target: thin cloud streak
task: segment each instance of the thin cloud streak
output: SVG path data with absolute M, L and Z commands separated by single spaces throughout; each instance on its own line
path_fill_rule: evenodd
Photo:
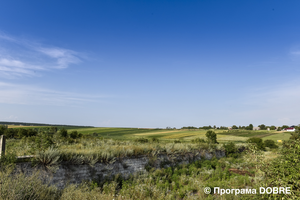
M 68 67 L 72 64 L 76 64 L 81 62 L 81 57 L 79 53 L 75 51 L 58 47 L 45 47 L 45 45 L 40 44 L 36 42 L 13 38 L 2 33 L 0 33 L 0 43 L 1 47 L 0 56 L 0 76 L 7 78 L 13 78 L 25 76 L 37 76 L 40 74 L 36 72 L 47 71 L 57 69 L 64 69 Z
M 283 84 L 277 86 L 266 89 L 258 90 L 250 92 L 244 99 L 243 103 L 247 110 L 239 112 L 240 116 L 245 118 L 251 118 L 254 120 L 261 121 L 258 123 L 273 123 L 273 125 L 281 125 L 286 124 L 291 125 L 300 123 L 299 118 L 300 109 L 299 105 L 300 99 L 300 93 L 296 91 L 300 91 L 300 82 L 290 82 Z
M 97 103 L 110 96 L 100 95 L 91 95 L 79 93 L 72 93 L 68 92 L 58 91 L 51 90 L 29 85 L 21 85 L 8 83 L 4 82 L 0 82 L 0 103 L 9 104 L 37 105 L 45 105 L 68 106 L 78 106 L 83 105 L 86 103 Z

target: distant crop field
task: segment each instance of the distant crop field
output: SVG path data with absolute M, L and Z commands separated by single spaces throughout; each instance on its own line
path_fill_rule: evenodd
M 277 140 L 289 140 L 290 136 L 291 138 L 291 133 L 287 132 L 282 132 L 269 136 L 261 138 L 264 140 L 273 140 L 277 142 Z
M 181 129 L 155 129 L 133 128 L 121 128 L 99 127 L 92 127 L 61 126 L 56 127 L 60 129 L 64 128 L 68 130 L 68 132 L 75 131 L 84 135 L 89 135 L 93 134 L 100 137 L 107 138 L 123 140 L 132 140 L 138 138 L 149 138 L 147 139 L 156 138 L 162 140 L 177 140 L 179 139 L 188 142 L 194 139 L 199 138 L 206 139 L 206 135 L 207 130 L 200 129 L 195 129 L 191 130 L 185 129 L 179 130 Z M 274 131 L 255 131 L 239 130 L 235 130 L 227 131 L 214 129 L 217 135 L 217 140 L 221 142 L 221 143 L 229 141 L 244 142 L 251 137 L 258 137 L 264 139 L 262 140 L 270 139 L 275 141 L 280 140 L 288 140 L 291 134 L 286 132 L 286 133 Z M 12 125 L 8 125 L 8 128 L 12 128 L 16 129 L 20 128 L 29 129 L 33 128 L 36 129 L 45 129 L 50 128 L 45 126 L 26 126 Z
M 97 134 L 97 135 L 105 138 L 122 139 L 132 139 L 137 137 L 138 136 L 142 137 L 145 133 L 147 136 L 151 136 L 150 132 L 151 133 L 161 132 L 163 131 L 160 129 L 149 129 L 129 128 L 101 128 L 97 127 L 99 128 L 88 128 L 72 129 L 72 131 L 78 131 L 79 133 L 86 134 Z M 167 130 L 162 130 L 164 131 L 166 131 Z
M 249 130 L 251 131 L 247 130 L 232 130 L 228 131 L 224 131 L 218 134 L 223 135 L 229 135 L 243 137 L 248 137 L 246 138 L 253 137 L 257 137 L 262 138 L 273 135 L 279 133 L 276 131 L 269 131 L 263 130 L 255 131 Z

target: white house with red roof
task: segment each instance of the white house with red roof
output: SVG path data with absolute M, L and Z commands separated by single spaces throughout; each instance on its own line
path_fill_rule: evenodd
M 288 131 L 292 132 L 296 130 L 295 129 L 294 127 L 289 127 L 291 128 L 285 128 L 284 131 Z

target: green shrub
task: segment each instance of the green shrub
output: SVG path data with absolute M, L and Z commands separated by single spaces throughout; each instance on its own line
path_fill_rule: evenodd
M 153 138 L 150 140 L 154 143 L 159 143 L 159 139 L 157 138 Z
M 299 185 L 300 175 L 299 171 L 300 167 L 300 140 L 290 140 L 283 143 L 283 147 L 281 150 L 281 155 L 270 162 L 265 163 L 261 169 L 264 173 L 265 171 L 266 185 L 263 187 L 291 187 L 291 195 L 277 195 L 280 200 L 282 196 L 285 199 L 299 199 L 300 183 Z M 299 198 L 294 198 L 297 196 Z
M 1 156 L 0 159 L 0 169 L 1 167 L 2 166 L 8 165 L 16 163 L 17 159 L 17 157 L 15 153 L 6 152 L 6 154 Z
M 256 144 L 258 149 L 261 150 L 265 150 L 265 146 L 262 139 L 261 138 L 257 138 L 253 137 L 251 139 L 250 137 L 247 141 L 248 143 L 252 143 Z
M 174 140 L 173 143 L 181 143 L 181 141 L 179 140 Z
M 8 138 L 13 138 L 17 137 L 17 130 L 15 129 L 9 128 L 5 130 L 4 135 Z
M 292 140 L 296 140 L 300 139 L 300 132 L 296 131 L 295 133 L 291 133 L 291 137 L 288 139 Z
M 205 140 L 201 138 L 194 138 L 196 139 L 192 139 L 191 142 L 194 143 L 205 143 Z
M 265 140 L 264 142 L 264 146 L 267 147 L 272 148 L 270 149 L 278 148 L 278 147 L 273 140 Z
M 31 146 L 32 152 L 33 153 L 38 150 L 39 151 L 45 150 L 46 149 L 52 146 L 54 143 L 52 139 L 52 135 L 45 133 L 41 133 L 36 136 L 30 137 L 29 136 L 28 140 L 34 140 L 34 144 L 33 142 Z
M 225 150 L 226 156 L 228 157 L 232 157 L 237 158 L 239 154 L 238 155 L 238 151 L 236 145 L 232 142 L 230 142 L 226 144 L 223 144 L 223 146 Z
M 133 141 L 141 143 L 147 143 L 150 141 L 148 139 L 144 138 L 137 138 Z
M 73 131 L 70 133 L 70 137 L 73 139 L 75 139 L 79 137 L 79 135 L 77 131 Z
M 218 143 L 217 140 L 217 136 L 215 132 L 210 130 L 206 132 L 206 135 L 208 143 L 214 143 L 212 144 Z
M 44 184 L 42 180 L 41 181 L 41 176 L 38 172 L 34 172 L 29 176 L 25 174 L 20 172 L 15 174 L 12 167 L 6 167 L 4 168 L 0 168 L 0 199 L 15 200 L 27 200 L 31 199 L 44 200 L 48 200 L 59 199 L 61 192 L 55 187 L 47 185 L 49 184 Z
M 64 128 L 62 128 L 59 132 L 61 137 L 65 137 L 65 139 L 68 135 L 68 133 L 66 129 Z

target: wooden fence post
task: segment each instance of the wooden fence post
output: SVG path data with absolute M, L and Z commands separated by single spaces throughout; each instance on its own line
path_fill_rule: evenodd
M 0 157 L 4 156 L 5 154 L 5 136 L 3 135 L 1 135 L 0 140 Z

